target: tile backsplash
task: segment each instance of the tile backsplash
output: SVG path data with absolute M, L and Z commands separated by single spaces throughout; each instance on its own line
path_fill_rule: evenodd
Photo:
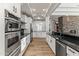
M 63 31 L 64 33 L 73 34 L 79 36 L 79 16 L 63 16 Z

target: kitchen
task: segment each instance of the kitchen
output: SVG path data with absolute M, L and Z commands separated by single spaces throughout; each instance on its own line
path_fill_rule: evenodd
M 79 26 L 78 28 L 79 22 L 79 4 L 77 3 L 0 3 L 0 56 L 79 56 Z

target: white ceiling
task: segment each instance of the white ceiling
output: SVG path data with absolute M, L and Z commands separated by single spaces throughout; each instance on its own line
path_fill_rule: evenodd
M 31 3 L 29 4 L 32 14 L 32 16 L 41 15 L 41 16 L 45 16 L 46 13 L 50 5 L 50 3 Z
M 57 8 L 56 9 L 52 14 L 53 15 L 79 15 L 79 3 L 61 3 L 59 7 Z
M 79 17 L 79 3 L 60 3 L 62 4 L 55 3 L 49 4 L 51 3 L 23 3 L 22 6 L 21 10 L 22 8 L 22 12 L 23 12 L 30 15 L 35 18 L 45 18 L 45 16 L 46 14 L 51 15 L 49 14 L 54 15 L 78 15 Z M 44 9 L 44 10 L 43 11 L 43 9 Z
M 21 7 L 22 7 L 21 10 L 22 8 L 22 12 L 28 14 L 32 16 L 32 17 L 41 18 L 45 17 L 46 14 L 50 6 L 50 3 L 23 3 Z
M 46 16 L 50 15 L 53 11 L 54 10 L 55 10 L 58 5 L 58 3 L 22 3 L 21 7 L 22 13 L 25 13 L 31 16 L 35 19 L 45 19 Z

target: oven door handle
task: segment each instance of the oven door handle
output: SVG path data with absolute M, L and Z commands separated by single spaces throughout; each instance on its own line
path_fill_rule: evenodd
M 17 54 L 18 50 L 17 52 L 16 51 L 17 50 L 22 46 L 20 46 L 16 48 L 9 56 L 14 56 L 15 54 L 15 52 L 16 52 Z

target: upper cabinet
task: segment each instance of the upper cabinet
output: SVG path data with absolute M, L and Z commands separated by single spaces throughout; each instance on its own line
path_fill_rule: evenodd
M 21 17 L 21 4 L 19 3 L 7 3 L 6 5 L 5 3 L 5 8 L 4 9 L 8 10 L 8 11 L 18 17 Z
M 22 14 L 21 17 L 21 21 L 27 23 L 32 23 L 32 18 L 27 16 L 28 15 Z

